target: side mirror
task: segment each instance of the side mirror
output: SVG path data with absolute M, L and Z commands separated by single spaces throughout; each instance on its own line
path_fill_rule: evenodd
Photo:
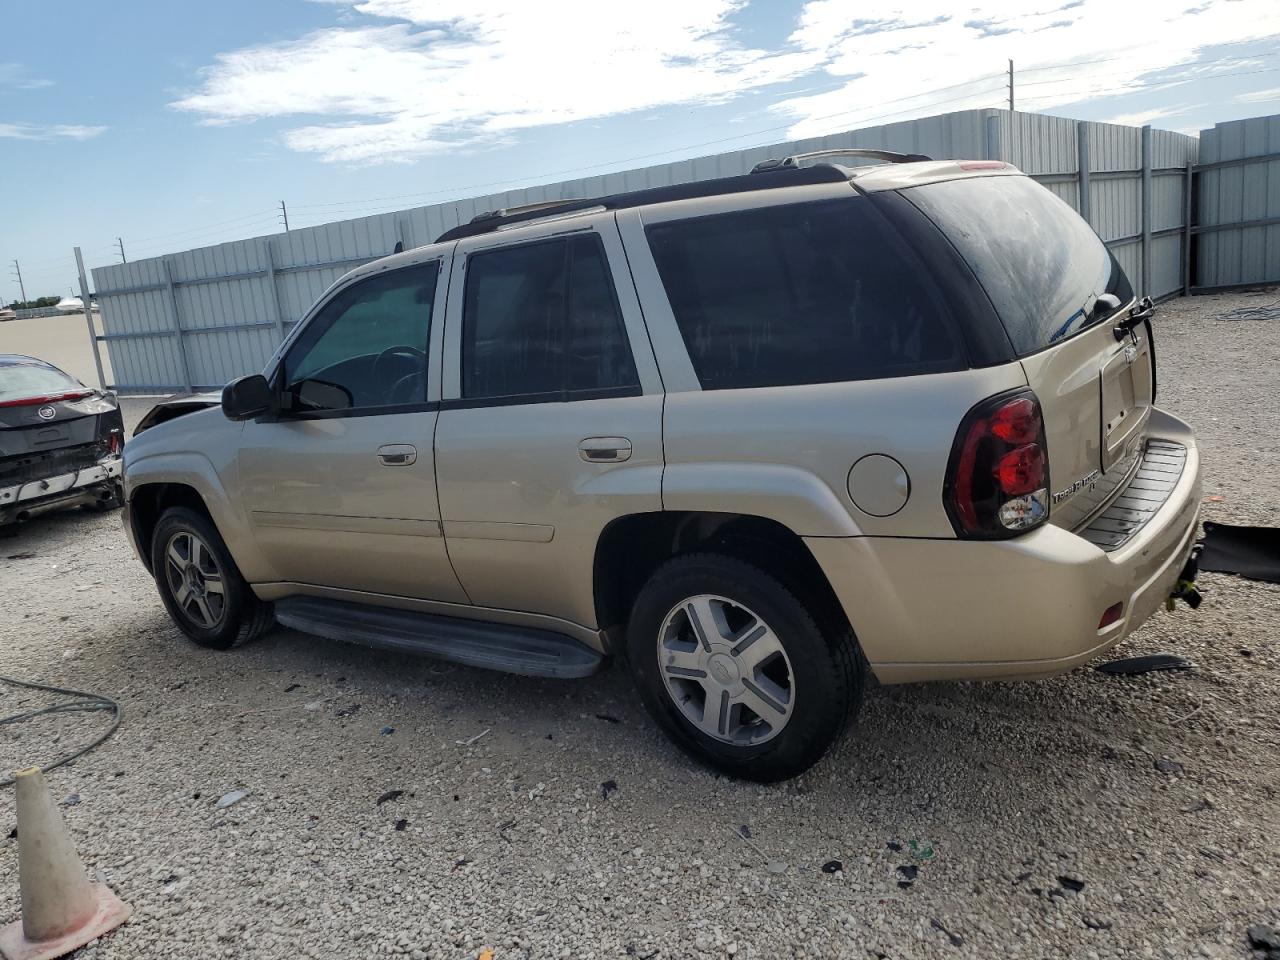
M 232 381 L 225 386 L 222 393 L 221 406 L 225 416 L 230 420 L 239 421 L 249 420 L 271 411 L 275 403 L 272 391 L 266 378 L 259 374 L 242 377 Z
M 1119 298 L 1113 294 L 1107 293 L 1103 293 L 1096 298 L 1095 305 L 1095 309 L 1100 307 L 1112 312 L 1120 308 L 1121 302 Z

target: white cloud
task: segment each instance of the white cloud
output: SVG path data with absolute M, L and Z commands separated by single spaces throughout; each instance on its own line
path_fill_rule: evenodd
M 365 16 L 402 22 L 321 30 L 294 42 L 259 46 L 224 54 L 205 73 L 201 88 L 173 104 L 215 122 L 313 115 L 327 120 L 288 130 L 284 141 L 293 148 L 344 161 L 406 159 L 471 142 L 503 137 L 525 128 L 598 118 L 665 105 L 724 100 L 748 88 L 792 78 L 813 69 L 820 62 L 812 52 L 794 49 L 773 53 L 737 45 L 729 20 L 745 0 L 652 0 L 644 6 L 586 0 L 566 0 L 557 4 L 524 0 L 363 0 L 354 7 Z
M 107 126 L 95 126 L 60 124 L 0 123 L 0 139 L 11 139 L 41 141 L 60 139 L 69 139 L 79 141 L 87 140 L 99 136 L 107 130 Z
M 510 142 L 530 128 L 603 118 L 656 107 L 723 102 L 752 89 L 803 77 L 813 93 L 792 95 L 771 107 L 791 123 L 791 137 L 813 136 L 875 121 L 1003 104 L 1005 58 L 1016 58 L 1016 104 L 1034 110 L 1135 92 L 1147 74 L 1194 61 L 1201 46 L 1280 34 L 1280 6 L 1273 0 L 1208 0 L 1191 9 L 1145 0 L 960 0 L 809 0 L 800 5 L 794 32 L 774 51 L 740 44 L 737 26 L 752 16 L 746 0 L 651 0 L 645 5 L 579 0 L 328 0 L 342 9 L 337 25 L 288 42 L 260 45 L 220 54 L 203 73 L 198 87 L 172 104 L 212 124 L 283 118 L 285 145 L 335 162 L 405 161 L 466 145 Z M 1241 59 L 1191 68 L 1185 76 L 1203 77 L 1246 68 Z M 1196 87 L 1189 85 L 1162 96 L 1165 103 Z
M 1280 102 L 1280 87 L 1273 87 L 1273 88 L 1243 93 L 1238 95 L 1233 98 L 1234 102 L 1245 103 L 1263 103 L 1275 101 Z
M 0 89 L 32 90 L 51 86 L 54 81 L 30 75 L 26 68 L 19 63 L 11 62 L 0 62 Z
M 1191 62 L 1203 46 L 1280 34 L 1280 6 L 1272 0 L 1209 0 L 1193 8 L 1147 0 L 969 0 L 960 4 L 943 0 L 815 0 L 806 4 L 791 42 L 823 53 L 828 74 L 849 79 L 842 88 L 814 96 L 789 98 L 774 107 L 796 121 L 789 134 L 797 139 L 847 128 L 865 118 L 880 116 L 890 121 L 927 112 L 998 106 L 1007 103 L 1005 67 L 1009 57 L 1015 60 L 1015 106 L 1040 112 L 1083 100 L 1112 97 L 1141 90 L 1144 75 Z M 1185 75 L 1200 77 L 1263 67 L 1238 60 L 1188 69 Z M 903 98 L 923 90 L 957 86 L 926 97 Z

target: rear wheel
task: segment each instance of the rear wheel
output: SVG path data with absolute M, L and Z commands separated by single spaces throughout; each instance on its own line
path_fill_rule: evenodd
M 628 628 L 627 647 L 632 670 L 649 712 L 678 744 L 698 758 L 734 776 L 765 782 L 792 778 L 815 764 L 839 738 L 860 703 L 864 672 L 854 639 L 847 628 L 821 629 L 813 615 L 787 588 L 761 569 L 731 557 L 697 553 L 673 559 L 658 570 L 638 595 Z
M 165 512 L 156 527 L 151 546 L 152 568 L 162 600 L 175 623 L 196 644 L 215 649 L 226 649 L 261 635 L 272 623 L 272 605 L 258 600 L 240 574 L 215 527 L 206 516 L 184 507 L 175 507 Z

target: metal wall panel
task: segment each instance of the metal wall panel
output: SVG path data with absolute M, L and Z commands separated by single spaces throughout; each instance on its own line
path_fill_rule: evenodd
M 1244 226 L 1245 221 L 1280 220 L 1280 115 L 1219 123 L 1213 129 L 1202 131 L 1199 163 L 1211 165 L 1231 161 L 1243 161 L 1227 166 L 1211 166 L 1198 172 L 1197 228 L 1219 227 L 1198 233 L 1195 245 L 1196 286 L 1210 287 L 1280 281 L 1280 223 Z
M 117 387 L 126 391 L 181 389 L 189 376 L 192 387 L 215 387 L 238 375 L 259 370 L 287 330 L 333 282 L 360 263 L 391 253 L 399 241 L 407 249 L 431 243 L 443 232 L 485 211 L 550 200 L 576 199 L 746 173 L 761 160 L 812 150 L 870 147 L 948 158 L 1004 159 L 1045 180 L 1046 186 L 1076 209 L 1080 206 L 1078 122 L 1067 118 L 993 110 L 970 110 L 726 153 L 416 207 L 94 269 L 93 276 Z M 1095 178 L 1090 181 L 1091 221 L 1107 241 L 1127 241 L 1141 232 L 1141 130 L 1109 124 L 1088 123 L 1090 169 L 1093 173 L 1130 172 L 1118 178 Z M 1155 232 L 1182 224 L 1182 178 L 1155 177 L 1151 204 Z M 1165 131 L 1152 131 L 1152 166 L 1179 166 L 1195 154 L 1196 139 Z M 1161 236 L 1152 242 L 1152 291 L 1169 292 L 1182 260 L 1176 245 Z M 1115 249 L 1126 271 L 1140 284 L 1141 244 L 1126 242 Z M 1280 181 L 1274 178 L 1252 188 L 1255 194 Z M 166 263 L 173 282 L 172 297 L 166 282 Z

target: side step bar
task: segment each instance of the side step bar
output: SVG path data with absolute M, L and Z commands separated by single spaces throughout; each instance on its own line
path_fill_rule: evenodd
M 424 655 L 466 665 L 528 676 L 556 678 L 582 678 L 595 672 L 604 664 L 604 655 L 565 635 L 546 630 L 493 623 L 310 597 L 293 597 L 275 602 L 276 620 L 284 626 L 329 639 L 400 652 Z

